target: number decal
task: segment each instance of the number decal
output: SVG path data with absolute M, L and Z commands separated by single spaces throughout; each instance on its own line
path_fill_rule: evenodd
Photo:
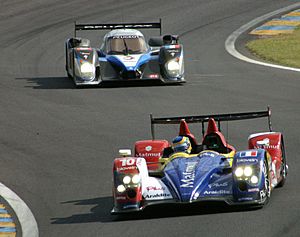
M 131 158 L 129 159 L 122 159 L 121 162 L 121 166 L 131 166 L 135 164 L 135 159 Z

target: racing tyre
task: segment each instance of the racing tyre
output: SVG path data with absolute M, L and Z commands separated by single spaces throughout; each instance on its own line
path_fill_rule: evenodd
M 269 170 L 267 162 L 267 160 L 265 160 L 263 166 L 264 183 L 264 188 L 261 192 L 262 205 L 266 205 L 268 203 L 271 193 L 270 177 Z
M 283 139 L 281 145 L 282 157 L 282 161 L 281 174 L 282 180 L 278 183 L 277 187 L 283 187 L 285 183 L 288 170 L 288 168 L 286 160 L 286 157 L 284 145 Z

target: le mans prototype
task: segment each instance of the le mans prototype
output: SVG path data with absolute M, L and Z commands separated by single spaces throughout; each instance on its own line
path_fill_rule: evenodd
M 161 21 L 153 23 L 99 24 L 75 24 L 75 37 L 67 39 L 65 44 L 66 52 L 66 70 L 69 77 L 72 78 L 76 86 L 93 85 L 97 85 L 104 82 L 153 81 L 151 82 L 172 83 L 179 84 L 185 82 L 184 73 L 183 45 L 179 44 L 177 35 L 167 35 L 161 36 Z M 90 40 L 84 38 L 76 37 L 76 32 L 87 30 L 107 30 L 100 48 L 95 48 L 91 47 Z M 144 36 L 138 29 L 153 29 L 160 29 L 160 36 L 155 37 L 151 37 L 147 43 Z
M 157 118 L 151 117 L 152 140 L 136 141 L 135 146 L 135 152 L 132 157 L 130 149 L 120 149 L 120 158 L 114 159 L 113 172 L 113 190 L 114 206 L 112 210 L 112 214 L 140 211 L 149 205 L 167 203 L 191 203 L 205 201 L 215 201 L 224 202 L 230 205 L 247 205 L 260 207 L 267 203 L 273 189 L 284 185 L 287 173 L 287 168 L 283 136 L 280 132 L 272 132 L 270 117 L 271 113 L 269 109 L 265 111 L 227 114 Z M 251 134 L 248 139 L 248 150 L 237 151 L 233 146 L 228 144 L 224 136 L 220 131 L 221 122 L 248 119 L 268 117 L 269 131 Z M 177 157 L 170 159 L 170 155 L 174 152 L 172 147 L 168 141 L 154 139 L 154 124 L 180 124 L 179 135 L 189 138 L 192 148 L 191 154 L 187 157 Z M 190 131 L 187 123 L 202 123 L 202 143 L 198 144 L 194 136 Z M 204 127 L 208 122 L 206 132 Z

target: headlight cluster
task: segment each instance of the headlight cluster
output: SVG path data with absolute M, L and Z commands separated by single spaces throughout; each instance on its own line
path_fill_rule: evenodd
M 240 180 L 244 180 L 248 181 L 252 184 L 257 184 L 259 180 L 257 175 L 254 173 L 256 173 L 254 168 L 250 166 L 241 166 L 236 168 L 234 173 L 236 177 Z
M 130 176 L 128 175 L 124 176 L 122 180 L 123 184 L 118 185 L 117 187 L 117 191 L 120 193 L 122 193 L 126 191 L 127 187 L 129 187 L 131 185 L 135 186 L 135 185 L 139 184 L 141 179 L 139 174 L 134 174 L 136 175 Z
M 179 61 L 176 57 L 175 59 L 169 60 L 165 65 L 165 67 L 169 75 L 173 77 L 177 77 L 179 75 L 180 71 L 180 66 Z
M 80 66 L 80 70 L 81 74 L 84 79 L 93 79 L 94 77 L 95 72 L 95 68 L 94 65 L 88 62 L 83 62 Z

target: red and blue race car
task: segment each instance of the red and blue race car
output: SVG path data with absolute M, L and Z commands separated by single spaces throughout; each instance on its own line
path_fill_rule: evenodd
M 140 211 L 149 205 L 167 203 L 191 203 L 205 201 L 213 201 L 224 202 L 230 205 L 249 205 L 262 206 L 268 202 L 273 189 L 284 185 L 288 169 L 285 152 L 283 135 L 279 132 L 272 132 L 270 117 L 271 113 L 269 107 L 267 111 L 210 115 L 157 118 L 151 117 L 152 140 L 136 141 L 134 156 L 129 149 L 120 149 L 120 157 L 114 160 L 113 169 L 113 190 L 114 206 L 112 210 L 112 214 Z M 220 132 L 221 122 L 239 120 L 261 118 L 268 117 L 269 131 L 251 134 L 248 139 L 248 150 L 238 151 L 226 141 L 224 135 Z M 168 141 L 155 139 L 154 124 L 180 124 L 179 135 L 189 138 L 192 148 L 191 154 L 187 156 L 171 156 L 174 152 L 172 147 Z M 202 126 L 203 137 L 201 144 L 197 143 L 195 136 L 191 133 L 188 124 L 199 122 Z M 205 123 L 207 127 L 205 132 Z

